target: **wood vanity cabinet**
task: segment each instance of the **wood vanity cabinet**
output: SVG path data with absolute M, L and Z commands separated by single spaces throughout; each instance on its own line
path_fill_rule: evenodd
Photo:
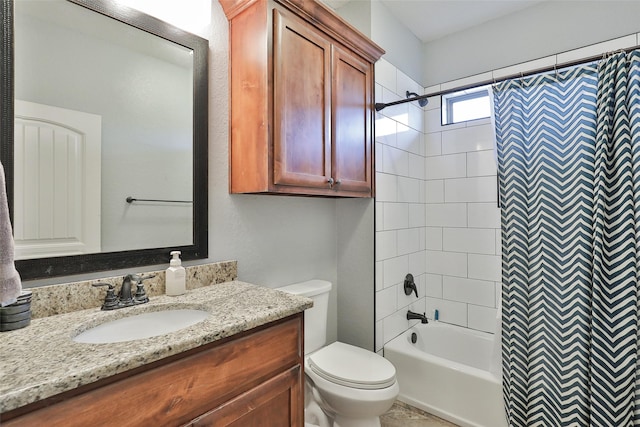
M 17 426 L 239 426 L 247 427 L 256 426 L 304 426 L 303 377 L 303 318 L 301 313 L 220 342 L 215 342 L 132 371 L 32 404 L 36 409 L 27 407 L 2 415 L 2 427 Z M 26 410 L 30 411 L 16 417 L 11 416 Z
M 373 169 L 374 64 L 384 51 L 316 0 L 220 0 L 230 25 L 230 193 L 263 193 L 355 197 L 370 197 L 374 196 Z

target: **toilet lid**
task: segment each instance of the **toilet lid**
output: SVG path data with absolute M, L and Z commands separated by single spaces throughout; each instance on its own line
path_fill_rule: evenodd
M 311 370 L 323 378 L 334 383 L 350 387 L 362 389 L 379 389 L 389 387 L 395 382 L 395 368 L 391 362 L 376 353 L 343 343 L 335 342 L 310 355 L 308 359 L 308 364 Z

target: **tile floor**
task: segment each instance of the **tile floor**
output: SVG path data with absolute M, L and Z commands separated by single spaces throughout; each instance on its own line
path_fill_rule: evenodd
M 381 425 L 383 427 L 457 427 L 456 425 L 399 401 L 396 401 L 391 409 L 386 413 L 380 417 Z

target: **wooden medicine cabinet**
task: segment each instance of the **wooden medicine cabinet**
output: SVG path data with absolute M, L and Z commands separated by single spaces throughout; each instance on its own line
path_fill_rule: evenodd
M 319 2 L 306 0 L 221 0 L 230 28 L 230 193 L 259 193 L 345 197 L 374 197 L 373 169 L 374 65 L 384 51 Z

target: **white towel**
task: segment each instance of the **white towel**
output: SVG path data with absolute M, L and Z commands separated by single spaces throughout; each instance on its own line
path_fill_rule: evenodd
M 14 243 L 8 207 L 4 169 L 0 162 L 0 305 L 5 306 L 15 303 L 22 290 L 21 280 L 19 274 L 15 268 L 14 259 Z

